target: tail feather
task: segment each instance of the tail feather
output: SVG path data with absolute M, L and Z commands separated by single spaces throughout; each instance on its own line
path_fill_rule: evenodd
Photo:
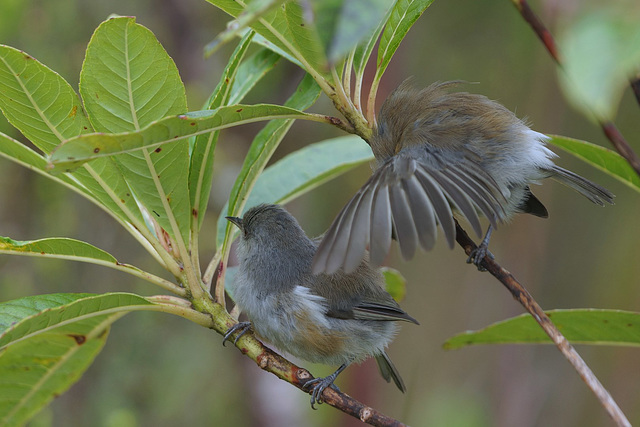
M 551 178 L 577 191 L 594 203 L 599 205 L 604 206 L 606 202 L 610 204 L 614 204 L 613 200 L 615 196 L 608 190 L 603 187 L 588 180 L 570 171 L 557 166 L 550 168 Z
M 384 379 L 388 382 L 392 380 L 401 392 L 406 392 L 406 388 L 404 383 L 398 371 L 390 359 L 386 352 L 383 352 L 375 357 L 381 374 Z

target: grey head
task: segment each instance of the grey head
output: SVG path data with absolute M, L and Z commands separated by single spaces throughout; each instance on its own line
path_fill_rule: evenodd
M 243 272 L 254 276 L 256 280 L 274 283 L 285 282 L 294 283 L 309 273 L 311 262 L 317 246 L 309 239 L 296 220 L 290 213 L 280 206 L 272 204 L 263 204 L 250 208 L 241 218 L 233 217 L 226 217 L 242 231 L 238 242 L 237 253 Z

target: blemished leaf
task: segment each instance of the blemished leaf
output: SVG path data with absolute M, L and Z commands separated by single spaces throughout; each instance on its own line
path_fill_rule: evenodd
M 48 155 L 53 148 L 65 140 L 93 130 L 85 114 L 77 95 L 68 83 L 59 75 L 26 53 L 10 47 L 0 45 L 0 108 L 11 124 L 23 133 L 38 148 Z M 130 215 L 136 215 L 137 209 L 124 180 L 114 164 L 110 160 L 97 162 L 83 170 L 76 171 L 73 175 L 78 182 L 61 178 L 97 199 L 112 212 L 126 220 L 127 216 L 122 209 L 128 207 Z M 36 161 L 34 157 L 21 150 L 22 161 L 27 160 L 26 155 L 32 161 Z M 9 143 L 4 140 L 3 145 Z
M 299 1 L 290 1 L 284 5 L 284 14 L 291 35 L 291 39 L 296 47 L 294 51 L 299 52 L 299 55 L 303 57 L 305 61 L 303 65 L 305 69 L 309 67 L 321 74 L 326 74 L 328 71 L 328 66 L 326 53 L 318 32 L 318 28 L 314 22 L 306 19 L 305 12 Z M 297 58 L 301 61 L 303 59 Z
M 67 238 L 50 238 L 28 241 L 18 241 L 5 237 L 0 237 L 0 253 L 29 255 L 72 260 L 85 260 L 89 262 L 93 260 L 100 263 L 116 263 L 117 261 L 112 255 L 88 243 L 73 239 Z
M 8 426 L 22 425 L 56 396 L 65 391 L 78 380 L 100 351 L 106 341 L 111 323 L 127 313 L 153 304 L 134 294 L 117 293 L 100 295 L 84 294 L 57 294 L 26 297 L 0 304 L 0 424 Z
M 564 68 L 558 69 L 561 85 L 565 94 L 575 107 L 591 118 L 595 117 L 599 121 L 614 119 L 624 89 L 629 85 L 629 78 L 640 70 L 640 9 L 631 7 L 607 6 L 606 10 L 595 11 L 576 20 L 559 39 L 559 44 L 563 57 Z
M 640 313 L 618 310 L 592 309 L 571 309 L 567 310 L 551 310 L 546 312 L 553 322 L 564 336 L 573 344 L 640 346 Z M 474 344 L 512 344 L 516 343 L 543 344 L 552 344 L 552 341 L 529 314 L 524 314 L 516 317 L 495 323 L 477 331 L 468 331 L 453 337 L 446 341 L 444 345 L 444 349 L 455 349 Z
M 190 158 L 189 181 L 189 187 L 192 217 L 192 230 L 198 231 L 203 221 L 211 190 L 215 149 L 220 131 L 213 131 L 207 134 L 200 135 L 195 138 Z M 214 109 L 227 104 L 230 97 L 231 90 L 234 84 L 239 65 L 243 59 L 250 44 L 254 33 L 249 31 L 240 42 L 232 54 L 218 84 L 209 98 L 205 109 Z
M 640 178 L 624 158 L 617 153 L 609 149 L 584 141 L 566 137 L 553 135 L 548 135 L 552 138 L 548 141 L 554 145 L 559 147 L 573 155 L 583 160 L 589 164 L 607 173 L 637 191 L 640 191 Z
M 237 216 L 244 206 L 248 196 L 267 163 L 293 123 L 292 119 L 272 120 L 256 135 L 244 160 L 242 168 L 234 184 L 227 204 L 223 209 L 224 216 Z M 320 89 L 313 79 L 307 74 L 297 88 L 295 92 L 286 102 L 285 106 L 301 110 L 308 108 L 315 102 L 320 94 Z M 219 235 L 218 243 L 226 242 L 225 251 L 232 240 Z M 225 235 L 231 231 L 231 225 L 226 223 Z
M 406 294 L 406 280 L 402 274 L 398 270 L 388 267 L 382 267 L 381 270 L 384 277 L 386 286 L 386 290 L 395 300 L 399 302 L 403 300 Z
M 376 77 L 380 79 L 387 67 L 401 42 L 413 25 L 422 14 L 431 4 L 434 0 L 398 0 L 392 9 L 381 37 L 378 49 Z
M 160 44 L 151 31 L 135 22 L 135 17 L 116 17 L 104 21 L 95 31 L 88 46 L 80 80 L 80 91 L 88 116 L 96 131 L 112 133 L 137 131 L 164 117 L 187 112 L 185 89 L 175 64 Z M 154 214 L 154 219 L 174 238 L 181 236 L 184 241 L 189 239 L 190 209 L 188 186 L 188 170 L 189 162 L 188 141 L 182 140 L 154 152 L 144 149 L 114 157 L 130 187 L 134 192 L 138 201 Z
M 264 170 L 258 179 L 245 204 L 243 210 L 236 216 L 241 216 L 249 208 L 262 203 L 275 203 L 284 204 L 308 192 L 322 184 L 346 172 L 363 163 L 369 162 L 374 158 L 370 148 L 361 138 L 352 135 L 335 138 L 308 145 L 286 156 Z M 217 236 L 217 247 L 222 244 L 227 220 L 221 215 L 218 221 Z M 221 212 L 226 212 L 228 208 L 224 207 Z M 235 226 L 230 232 L 235 234 Z
M 280 118 L 299 118 L 319 121 L 318 117 L 293 109 L 277 105 L 267 104 L 246 105 L 238 104 L 219 108 L 215 110 L 205 110 L 187 113 L 182 115 L 168 117 L 153 123 L 137 132 L 128 132 L 117 134 L 90 134 L 68 140 L 59 146 L 52 154 L 49 159 L 50 166 L 56 171 L 61 172 L 78 167 L 91 160 L 127 152 L 138 151 L 143 149 L 161 151 L 162 145 L 179 141 L 215 130 L 226 128 L 243 124 Z
M 327 54 L 330 62 L 335 63 L 363 41 L 371 38 L 382 19 L 387 13 L 395 1 L 390 0 L 344 0 L 342 2 L 330 43 L 327 50 Z

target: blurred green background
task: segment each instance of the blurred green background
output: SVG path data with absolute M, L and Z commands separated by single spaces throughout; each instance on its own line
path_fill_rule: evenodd
M 406 325 L 388 351 L 407 383 L 408 391 L 404 396 L 378 376 L 374 362 L 347 369 L 337 383 L 347 393 L 413 426 L 608 426 L 607 415 L 570 366 L 553 346 L 484 346 L 447 352 L 440 347 L 449 336 L 522 313 L 522 309 L 496 280 L 468 265 L 460 248 L 449 251 L 441 238 L 433 253 L 421 253 L 410 263 L 401 262 L 396 247 L 387 263 L 401 270 L 408 280 L 408 295 L 402 306 L 421 322 L 421 326 Z M 31 421 L 32 426 L 119 426 L 230 425 L 279 426 L 360 425 L 358 421 L 325 406 L 311 412 L 307 396 L 259 369 L 232 347 L 222 348 L 220 336 L 181 319 L 154 313 L 133 313 L 114 324 L 108 344 L 80 381 Z M 521 215 L 494 233 L 491 248 L 498 261 L 525 284 L 544 308 L 598 307 L 640 311 L 637 215 L 640 209 L 640 196 L 616 181 L 563 153 L 558 163 L 611 189 L 617 195 L 615 207 L 599 208 L 568 189 L 549 181 L 534 190 L 552 214 L 548 221 Z M 569 107 L 558 89 L 555 66 L 532 31 L 508 1 L 436 1 L 412 29 L 384 77 L 379 100 L 409 75 L 423 86 L 437 80 L 461 79 L 480 83 L 467 88 L 486 95 L 529 119 L 537 131 L 569 136 L 609 146 L 600 129 Z M 84 51 L 94 29 L 111 13 L 136 16 L 139 22 L 152 30 L 174 59 L 187 86 L 190 110 L 199 109 L 216 84 L 233 46 L 226 46 L 212 58 L 203 60 L 201 48 L 225 27 L 228 16 L 201 0 L 124 1 L 72 0 L 1 0 L 0 5 L 0 42 L 26 51 L 63 76 L 76 88 Z M 109 217 L 80 197 L 4 159 L 0 159 L 0 235 L 22 240 L 64 235 L 90 242 L 124 261 L 162 274 L 138 244 Z M 122 274 L 84 264 L 0 255 L 0 301 L 29 295 L 59 292 L 131 291 L 150 296 L 159 290 Z M 640 424 L 640 349 L 579 346 L 579 351 L 634 424 Z M 204 266 L 213 254 L 215 220 L 229 193 L 251 139 L 260 124 L 223 132 L 218 147 L 213 191 L 201 241 Z M 371 170 L 366 165 L 288 205 L 310 235 L 324 231 L 338 210 L 367 178 Z M 303 76 L 297 68 L 282 61 L 247 102 L 283 102 Z M 296 123 L 274 158 L 313 142 L 337 135 L 337 130 L 314 123 Z M 581 12 L 576 2 L 547 1 L 532 5 L 555 33 Z M 637 104 L 627 89 L 616 122 L 638 152 L 640 128 Z M 331 105 L 323 98 L 312 110 L 334 114 Z M 334 367 L 304 365 L 317 375 L 329 374 Z M 17 138 L 22 137 L 0 118 L 0 130 Z

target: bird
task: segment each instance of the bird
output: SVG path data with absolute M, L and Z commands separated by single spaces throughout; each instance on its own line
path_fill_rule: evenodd
M 381 265 L 389 251 L 392 239 L 397 240 L 403 259 L 410 260 L 419 246 L 428 252 L 435 245 L 438 223 L 449 247 L 453 249 L 455 238 L 454 211 L 464 216 L 478 236 L 483 236 L 478 213 L 488 218 L 489 224 L 483 241 L 467 260 L 482 270 L 481 264 L 487 253 L 491 232 L 501 223 L 507 222 L 516 213 L 526 213 L 545 218 L 549 216 L 547 209 L 532 192 L 530 186 L 545 178 L 551 178 L 573 189 L 597 205 L 613 204 L 614 195 L 607 189 L 555 164 L 552 159 L 557 156 L 546 147 L 547 136 L 535 131 L 504 106 L 479 94 L 450 91 L 462 81 L 437 82 L 417 90 L 409 80 L 405 80 L 383 103 L 369 143 L 375 158 L 375 169 L 370 178 L 345 205 L 327 230 L 313 260 L 312 272 L 330 274 L 341 269 L 347 273 L 356 269 L 368 246 L 370 262 L 376 266 Z
M 235 302 L 251 321 L 238 323 L 230 328 L 224 336 L 223 344 L 237 333 L 234 342 L 251 329 L 261 338 L 292 355 L 309 362 L 340 366 L 335 372 L 324 378 L 310 379 L 302 387 L 311 393 L 311 406 L 322 403 L 322 394 L 327 387 L 335 387 L 334 382 L 338 375 L 351 364 L 372 357 L 376 360 L 381 374 L 387 382 L 393 381 L 402 392 L 407 391 L 403 380 L 387 354 L 385 349 L 397 333 L 397 320 L 419 324 L 414 318 L 407 314 L 384 288 L 385 281 L 380 269 L 371 267 L 365 257 L 353 272 L 314 275 L 311 271 L 311 263 L 319 242 L 308 237 L 293 216 L 280 205 L 262 204 L 249 209 L 242 217 L 225 217 L 241 231 L 236 250 L 239 263 L 232 295 Z

